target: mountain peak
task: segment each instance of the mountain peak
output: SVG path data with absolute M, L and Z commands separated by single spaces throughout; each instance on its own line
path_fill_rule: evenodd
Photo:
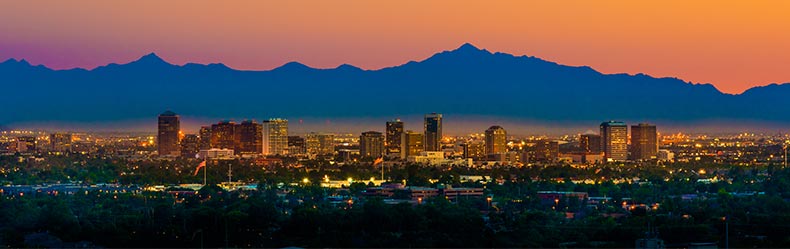
M 137 60 L 135 62 L 155 63 L 159 63 L 170 64 L 154 53 L 152 52 L 148 54 L 141 57 Z
M 312 68 L 306 65 L 296 61 L 292 61 L 274 69 L 275 70 L 279 71 L 284 70 L 305 70 L 312 69 Z
M 348 64 L 342 64 L 335 68 L 337 70 L 341 70 L 358 71 L 362 71 L 362 69 L 352 65 Z
M 458 56 L 478 56 L 491 55 L 492 53 L 487 50 L 479 48 L 470 43 L 464 43 L 459 47 L 454 50 L 449 51 L 445 51 L 438 54 L 446 54 Z
M 463 44 L 454 51 L 482 51 L 484 50 L 480 49 L 472 44 L 467 42 Z
M 12 58 L 10 58 L 6 60 L 1 64 L 12 65 L 12 64 L 16 65 L 31 66 L 31 64 L 24 59 L 19 60 Z

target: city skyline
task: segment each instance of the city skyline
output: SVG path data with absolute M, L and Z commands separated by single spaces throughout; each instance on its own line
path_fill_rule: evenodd
M 790 16 L 790 1 L 570 0 L 542 1 L 504 0 L 259 1 L 168 0 L 164 1 L 104 0 L 42 1 L 0 1 L 0 87 L 0 175 L 0 247 L 15 248 L 654 248 L 790 248 L 790 109 L 781 104 L 790 96 Z

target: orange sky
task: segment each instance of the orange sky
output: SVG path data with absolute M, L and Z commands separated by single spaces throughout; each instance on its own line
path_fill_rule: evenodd
M 346 63 L 369 69 L 398 65 L 410 60 L 421 60 L 436 52 L 453 49 L 465 42 L 493 51 L 530 55 L 569 65 L 588 65 L 604 73 L 645 73 L 655 76 L 674 76 L 697 83 L 712 83 L 724 92 L 739 93 L 752 86 L 790 81 L 790 1 L 447 1 L 253 1 L 81 0 L 53 1 L 0 1 L 0 60 L 22 57 L 35 64 L 44 64 L 54 68 L 93 67 L 113 62 L 127 62 L 153 51 L 172 63 L 199 62 L 221 62 L 238 69 L 270 69 L 290 61 L 299 61 L 314 67 L 332 67 Z

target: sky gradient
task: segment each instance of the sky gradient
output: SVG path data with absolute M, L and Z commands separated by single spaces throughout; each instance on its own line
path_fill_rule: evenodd
M 0 1 L 0 60 L 16 58 L 58 69 L 78 67 L 92 68 L 114 62 L 125 63 L 153 51 L 175 65 L 189 62 L 208 63 L 221 62 L 233 68 L 262 70 L 274 68 L 290 61 L 299 61 L 312 67 L 329 68 L 345 63 L 368 69 L 375 69 L 402 64 L 410 60 L 421 60 L 436 52 L 453 49 L 466 42 L 493 51 L 535 56 L 567 65 L 588 65 L 604 73 L 646 73 L 658 77 L 671 76 L 698 83 L 711 83 L 725 93 L 739 93 L 751 87 L 773 83 L 790 82 L 790 14 L 790 1 L 429 1 L 236 1 L 228 2 L 193 0 L 185 1 L 123 0 L 116 1 L 94 0 L 54 1 Z

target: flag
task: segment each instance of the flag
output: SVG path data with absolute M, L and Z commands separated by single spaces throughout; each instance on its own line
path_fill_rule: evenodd
M 197 175 L 200 169 L 206 166 L 206 162 L 205 160 L 201 162 L 197 167 L 194 173 L 194 175 Z
M 380 158 L 375 159 L 373 163 L 373 166 L 377 165 L 383 162 L 383 160 L 384 162 L 383 157 L 378 157 Z

